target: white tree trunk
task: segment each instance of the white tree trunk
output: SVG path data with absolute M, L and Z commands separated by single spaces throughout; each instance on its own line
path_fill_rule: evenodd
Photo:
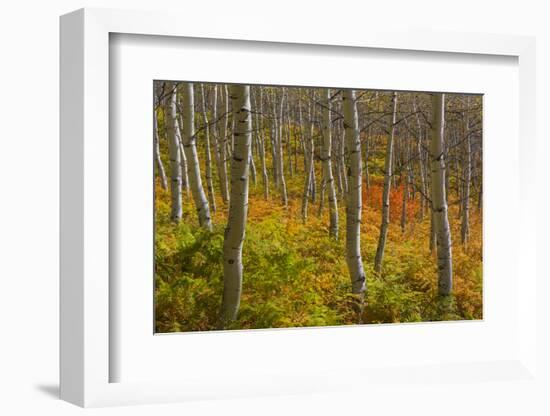
M 182 138 L 183 146 L 187 161 L 188 174 L 191 191 L 197 212 L 200 226 L 208 230 L 212 230 L 212 225 L 209 205 L 203 188 L 199 162 L 197 153 L 194 120 L 194 104 L 193 83 L 181 83 L 180 86 L 182 94 L 182 103 L 183 109 L 182 120 L 183 124 L 182 129 Z
M 352 286 L 352 293 L 360 295 L 362 301 L 366 287 L 366 278 L 362 263 L 360 239 L 360 233 L 362 202 L 362 178 L 361 145 L 359 133 L 357 110 L 354 90 L 343 90 L 343 101 L 344 123 L 346 143 L 346 150 L 348 154 L 347 178 L 348 186 L 346 194 L 346 241 L 347 263 L 350 274 Z
M 160 178 L 161 187 L 165 190 L 167 189 L 167 180 L 163 163 L 162 162 L 160 154 L 160 149 L 158 129 L 157 114 L 157 110 L 155 107 L 154 112 L 154 116 L 153 120 L 154 124 L 153 128 L 154 130 L 154 143 L 155 171 L 156 175 Z
M 364 164 L 365 172 L 365 183 L 367 196 L 370 200 L 370 185 L 369 164 L 368 166 L 369 158 L 369 142 L 371 135 L 371 127 L 369 127 L 367 132 L 367 136 L 365 140 L 365 160 Z
M 220 143 L 221 141 L 220 136 L 220 132 L 218 116 L 218 86 L 216 83 L 213 88 L 212 112 L 213 124 L 211 128 L 212 141 L 214 145 L 214 155 L 217 171 L 218 179 L 220 186 L 220 192 L 222 197 L 222 201 L 226 202 L 224 198 L 223 184 L 225 178 L 225 184 L 227 184 L 227 177 L 223 175 L 223 170 L 224 166 L 222 166 Z M 227 187 L 224 191 L 227 192 Z
M 340 161 L 339 166 L 340 164 L 342 183 L 344 195 L 348 192 L 348 187 L 349 185 L 348 180 L 348 176 L 345 169 L 346 165 L 345 155 L 347 150 L 346 147 L 346 137 L 345 126 L 344 128 L 339 148 L 340 152 L 339 157 Z
M 330 91 L 331 90 L 327 89 L 323 92 L 324 96 L 324 100 L 322 100 L 323 111 L 322 124 L 322 137 L 323 137 L 321 153 L 321 160 L 323 164 L 323 189 L 327 190 L 330 214 L 329 233 L 333 238 L 338 239 L 338 213 L 337 198 L 332 170 L 332 165 L 331 158 L 332 154 L 331 131 L 331 114 Z M 321 205 L 323 200 L 321 199 Z
M 340 150 L 342 145 L 342 141 L 338 139 L 341 137 L 340 128 L 338 127 L 335 132 L 334 149 L 334 155 L 336 156 L 335 161 L 335 173 L 337 181 L 338 191 L 340 198 L 344 198 L 345 194 L 343 180 L 341 164 L 342 160 L 340 156 Z
M 167 95 L 164 101 L 164 113 L 166 134 L 169 144 L 169 150 L 171 177 L 171 219 L 175 222 L 180 222 L 182 215 L 182 190 L 181 161 L 179 148 L 180 144 L 179 135 L 179 127 L 177 121 L 175 85 L 171 82 L 165 82 L 165 91 Z
M 393 147 L 397 109 L 397 94 L 394 92 L 392 96 L 392 114 L 390 122 L 390 129 L 387 141 L 385 161 L 384 183 L 382 201 L 382 219 L 378 244 L 375 259 L 374 269 L 376 273 L 380 273 L 386 244 L 388 227 L 390 219 L 390 191 L 391 181 L 393 174 L 393 169 L 392 165 L 393 161 Z
M 431 190 L 433 218 L 436 240 L 437 263 L 438 273 L 438 287 L 440 295 L 449 295 L 452 291 L 452 260 L 451 237 L 450 228 L 448 219 L 446 195 L 445 188 L 445 170 L 444 137 L 444 117 L 445 99 L 444 94 L 434 93 L 432 96 L 432 116 L 430 133 L 431 135 L 430 151 L 431 169 Z
M 216 213 L 216 204 L 215 200 L 213 183 L 212 174 L 212 167 L 210 145 L 210 132 L 211 126 L 209 125 L 206 107 L 206 100 L 204 88 L 204 84 L 201 84 L 201 107 L 204 126 L 205 144 L 205 167 L 207 187 L 209 204 L 212 212 Z
M 267 171 L 266 161 L 265 154 L 265 134 L 263 120 L 263 91 L 262 87 L 260 87 L 259 108 L 259 113 L 256 114 L 256 128 L 258 129 L 259 147 L 259 151 L 261 163 L 262 177 L 263 184 L 264 190 L 264 198 L 266 201 L 269 197 L 269 179 Z
M 422 138 L 423 136 L 422 127 L 419 114 L 417 111 L 416 101 L 416 97 L 413 97 L 413 111 L 417 114 L 415 114 L 417 125 L 418 136 L 417 137 L 417 154 L 419 166 L 421 185 L 421 201 L 420 220 L 422 221 L 424 217 L 427 206 L 429 202 L 427 198 L 428 194 L 426 180 L 426 175 L 424 167 L 424 160 L 422 146 Z
M 471 165 L 471 148 L 469 126 L 469 120 L 468 115 L 466 115 L 465 124 L 464 152 L 463 169 L 464 169 L 463 182 L 462 208 L 461 237 L 461 244 L 466 245 L 469 239 L 469 222 L 470 200 Z
M 282 204 L 286 207 L 288 202 L 286 183 L 284 172 L 283 136 L 283 113 L 285 94 L 285 89 L 282 88 L 280 105 L 278 114 L 277 114 L 275 105 L 274 108 L 275 130 L 276 146 L 275 150 L 277 166 L 278 182 L 280 188 Z
M 310 195 L 312 191 L 311 184 L 312 184 L 314 168 L 314 155 L 313 126 L 311 103 L 308 103 L 308 126 L 306 127 L 305 142 L 305 168 L 306 172 L 305 176 L 304 189 L 302 197 L 302 219 L 304 223 L 307 221 L 308 211 L 308 203 Z
M 243 272 L 242 257 L 242 249 L 245 236 L 245 228 L 247 219 L 250 148 L 251 144 L 252 119 L 250 103 L 250 86 L 232 85 L 230 94 L 232 100 L 233 116 L 235 120 L 234 141 L 234 149 L 231 161 L 231 190 L 228 223 L 225 231 L 224 244 L 224 286 L 220 317 L 222 329 L 237 318 L 240 302 Z
M 252 149 L 251 147 L 250 162 L 249 160 L 250 168 L 249 166 L 252 181 L 255 187 L 256 183 L 257 185 L 257 180 L 256 175 L 257 175 L 255 163 L 254 158 L 252 153 Z
M 180 152 L 180 163 L 182 182 L 182 189 L 185 190 L 186 196 L 189 197 L 190 195 L 189 181 L 188 176 L 187 161 L 184 150 L 183 146 L 182 137 L 181 131 L 183 123 L 182 118 L 180 113 L 178 118 L 176 120 L 175 129 L 178 140 Z
M 220 187 L 223 202 L 227 204 L 229 201 L 229 195 L 227 171 L 227 150 L 228 134 L 229 112 L 229 101 L 227 85 L 224 85 L 223 90 L 224 116 L 222 126 L 222 134 L 218 136 L 218 157 L 220 161 L 219 169 Z

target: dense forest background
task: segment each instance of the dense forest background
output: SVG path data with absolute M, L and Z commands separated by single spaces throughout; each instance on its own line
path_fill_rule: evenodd
M 156 332 L 166 332 L 404 322 L 482 319 L 482 96 L 476 95 L 262 86 L 242 86 L 154 81 L 155 204 L 155 310 Z M 235 265 L 227 255 L 230 249 L 242 250 Z M 446 217 L 449 245 L 446 249 L 441 232 Z M 236 233 L 241 221 L 244 234 Z

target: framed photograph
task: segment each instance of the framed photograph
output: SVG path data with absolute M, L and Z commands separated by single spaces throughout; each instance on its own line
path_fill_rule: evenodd
M 282 33 L 268 23 L 236 35 L 229 20 L 206 27 L 176 14 L 84 9 L 61 17 L 61 398 L 84 407 L 284 394 L 317 393 L 369 389 L 369 395 L 387 394 L 388 386 L 408 395 L 412 385 L 426 393 L 438 382 L 444 393 L 458 382 L 477 388 L 487 383 L 536 384 L 535 219 L 528 207 L 533 203 L 532 167 L 534 158 L 535 39 L 517 36 L 371 29 L 339 24 L 340 31 L 290 29 Z

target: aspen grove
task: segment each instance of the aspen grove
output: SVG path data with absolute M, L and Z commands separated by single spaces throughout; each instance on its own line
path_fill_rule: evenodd
M 483 196 L 482 95 L 365 90 L 155 81 L 152 132 L 155 202 L 155 331 L 168 332 L 482 319 L 482 226 Z

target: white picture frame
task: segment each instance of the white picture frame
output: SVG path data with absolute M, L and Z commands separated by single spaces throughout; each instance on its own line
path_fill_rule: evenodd
M 61 17 L 61 325 L 61 398 L 84 407 L 191 400 L 199 398 L 236 397 L 272 394 L 336 391 L 367 383 L 371 387 L 416 378 L 428 386 L 444 370 L 457 379 L 477 384 L 486 379 L 495 380 L 499 373 L 504 380 L 520 383 L 526 380 L 537 383 L 536 359 L 535 244 L 536 219 L 527 209 L 533 202 L 533 183 L 526 171 L 535 159 L 535 42 L 533 38 L 516 36 L 458 33 L 436 33 L 418 30 L 373 29 L 342 25 L 341 31 L 307 30 L 293 28 L 280 32 L 276 26 L 268 23 L 253 27 L 245 34 L 236 34 L 232 22 L 220 19 L 207 26 L 192 18 L 182 25 L 183 17 L 175 13 L 125 11 L 101 9 L 83 9 Z M 438 364 L 418 362 L 416 367 L 403 370 L 387 367 L 363 369 L 338 368 L 326 370 L 325 378 L 314 372 L 296 374 L 287 368 L 262 380 L 244 380 L 228 385 L 232 379 L 226 374 L 214 381 L 206 376 L 170 381 L 111 382 L 110 368 L 118 358 L 110 346 L 110 291 L 109 229 L 110 225 L 109 204 L 110 173 L 109 139 L 109 35 L 115 33 L 244 41 L 279 42 L 283 44 L 327 45 L 346 47 L 435 52 L 445 54 L 498 55 L 513 57 L 519 61 L 519 194 L 517 260 L 515 273 L 522 272 L 517 294 L 518 344 L 506 359 L 473 361 L 469 363 L 442 362 Z M 339 334 L 323 332 L 329 338 Z M 346 340 L 355 335 L 347 331 Z

